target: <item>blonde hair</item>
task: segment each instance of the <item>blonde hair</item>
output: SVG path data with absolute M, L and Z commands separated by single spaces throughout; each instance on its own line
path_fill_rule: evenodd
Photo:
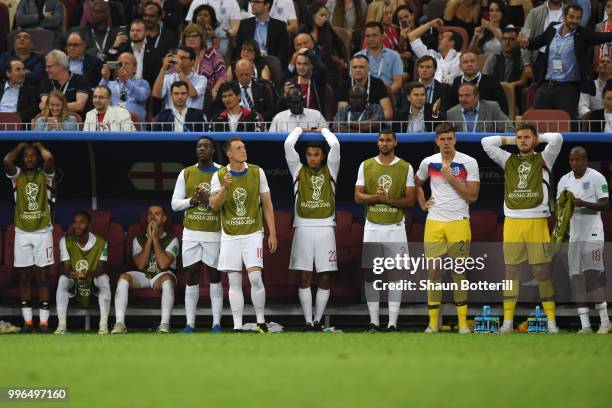
M 201 44 L 200 48 L 203 49 L 207 48 L 206 47 L 206 43 L 205 38 L 206 35 L 203 28 L 199 25 L 194 23 L 189 23 L 185 28 L 182 35 L 181 40 L 181 44 L 186 46 L 185 41 L 185 36 L 194 32 L 200 36 L 201 40 Z
M 43 116 L 47 119 L 52 116 L 49 110 L 49 104 L 51 98 L 55 98 L 59 100 L 62 104 L 62 111 L 58 119 L 63 123 L 68 116 L 68 112 L 67 103 L 64 94 L 58 90 L 54 90 L 49 93 L 43 109 Z

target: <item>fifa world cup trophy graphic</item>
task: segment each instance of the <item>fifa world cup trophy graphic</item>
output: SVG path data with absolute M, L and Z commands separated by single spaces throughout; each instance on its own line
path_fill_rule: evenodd
M 378 179 L 378 183 L 379 189 L 382 188 L 386 194 L 387 193 L 388 193 L 392 185 L 392 178 L 388 175 L 381 175 Z
M 39 188 L 37 184 L 33 183 L 27 183 L 25 189 L 25 191 L 28 203 L 28 209 L 29 211 L 33 211 L 38 209 L 37 198 L 37 196 L 39 192 Z
M 197 186 L 197 190 L 198 192 L 202 192 L 207 196 L 209 197 L 210 195 L 211 188 L 210 184 L 203 182 Z M 204 203 L 200 203 L 198 206 L 198 210 L 202 211 L 206 211 L 209 207 L 208 204 Z
M 245 200 L 246 202 L 247 196 L 247 191 L 243 188 L 239 187 L 234 190 L 233 194 L 233 198 L 236 204 L 237 209 L 236 210 L 237 215 L 241 217 L 246 215 Z
M 321 190 L 324 184 L 324 175 L 317 175 L 319 176 L 312 175 L 311 177 L 311 181 L 313 188 L 312 200 L 319 201 L 320 199 Z
M 518 168 L 518 172 L 519 180 L 517 187 L 520 189 L 523 189 L 527 187 L 527 178 L 529 175 L 531 171 L 531 164 L 525 162 L 521 164 L 520 164 Z

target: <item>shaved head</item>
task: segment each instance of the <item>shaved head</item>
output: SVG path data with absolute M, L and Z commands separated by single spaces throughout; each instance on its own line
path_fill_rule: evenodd
M 585 148 L 581 146 L 577 146 L 573 148 L 572 148 L 570 152 L 570 155 L 580 156 L 586 158 L 584 159 L 588 159 L 588 157 L 587 152 Z

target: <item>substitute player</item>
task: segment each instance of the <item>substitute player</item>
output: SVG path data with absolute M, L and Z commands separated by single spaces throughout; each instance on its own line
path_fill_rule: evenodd
M 16 204 L 14 212 L 15 237 L 14 246 L 14 268 L 19 277 L 21 308 L 24 324 L 22 331 L 26 333 L 33 333 L 33 321 L 31 303 L 31 283 L 33 273 L 36 277 L 40 305 L 39 314 L 39 332 L 48 334 L 49 302 L 49 276 L 50 268 L 54 261 L 52 227 L 56 191 L 55 184 L 55 166 L 52 154 L 40 143 L 27 144 L 22 142 L 6 155 L 3 162 L 7 177 L 11 180 Z M 20 157 L 21 167 L 15 164 Z
M 563 139 L 560 133 L 546 133 L 538 135 L 536 128 L 528 123 L 517 126 L 515 137 L 493 136 L 483 138 L 481 142 L 486 154 L 505 170 L 504 207 L 505 218 L 503 236 L 506 279 L 512 281 L 511 289 L 504 291 L 504 320 L 500 333 L 509 333 L 513 331 L 513 319 L 519 292 L 519 278 L 522 262 L 528 262 L 538 283 L 541 300 L 548 319 L 548 333 L 558 333 L 555 317 L 554 289 L 550 275 L 550 256 L 548 249 L 550 238 L 547 221 L 550 215 L 549 200 L 550 171 L 561 149 Z M 503 145 L 517 145 L 520 154 L 512 154 L 499 147 Z M 534 150 L 540 142 L 547 143 L 545 149 L 540 153 Z
M 610 330 L 610 324 L 604 292 L 606 279 L 603 261 L 604 253 L 604 231 L 600 212 L 608 208 L 609 202 L 608 184 L 606 178 L 600 173 L 588 166 L 587 150 L 583 147 L 577 146 L 570 151 L 569 157 L 570 171 L 560 179 L 557 189 L 557 199 L 564 190 L 568 190 L 575 196 L 573 216 L 570 221 L 568 260 L 569 271 L 576 300 L 577 310 L 582 327 L 579 333 L 585 334 L 593 332 L 589 317 L 589 308 L 586 301 L 589 295 L 594 299 L 596 308 L 600 317 L 600 324 L 597 334 L 607 334 Z
M 265 305 L 265 291 L 261 274 L 263 267 L 263 227 L 262 210 L 269 231 L 268 250 L 273 254 L 277 248 L 277 242 L 272 201 L 270 191 L 264 171 L 258 166 L 247 163 L 246 145 L 236 137 L 228 140 L 223 147 L 230 163 L 216 172 L 211 181 L 211 195 L 210 206 L 215 210 L 220 210 L 221 214 L 222 233 L 220 246 L 219 271 L 228 272 L 230 305 L 232 310 L 235 331 L 242 331 L 242 320 L 244 305 L 244 298 L 242 290 L 242 269 L 244 263 L 251 286 L 251 298 L 256 314 L 257 328 L 260 333 L 267 332 L 264 313 Z
M 365 279 L 365 294 L 370 316 L 369 332 L 380 332 L 379 314 L 380 292 L 375 288 L 374 281 L 380 278 L 372 272 L 374 257 L 393 258 L 408 255 L 408 246 L 404 218 L 404 209 L 412 206 L 415 201 L 414 173 L 411 164 L 395 156 L 397 141 L 395 133 L 390 130 L 383 130 L 378 137 L 379 154 L 360 163 L 355 189 L 355 203 L 365 205 L 366 219 L 364 231 L 364 243 L 362 255 L 362 267 Z M 387 331 L 397 331 L 397 321 L 401 304 L 402 290 L 393 289 L 388 292 L 389 318 Z M 400 280 L 390 276 L 391 280 Z M 393 270 L 390 275 L 398 272 Z
M 108 320 L 111 298 L 111 291 L 109 277 L 106 273 L 106 267 L 108 252 L 107 242 L 99 235 L 90 232 L 91 216 L 86 212 L 80 211 L 74 214 L 72 228 L 74 233 L 62 237 L 59 244 L 60 250 L 61 271 L 56 292 L 56 305 L 59 324 L 54 334 L 65 334 L 67 330 L 66 318 L 69 299 L 76 296 L 82 304 L 88 305 L 89 297 L 92 292 L 92 282 L 98 290 L 97 294 L 100 312 L 100 318 L 98 334 L 108 334 Z
M 325 164 L 325 149 L 321 143 L 308 143 L 305 150 L 307 166 L 303 165 L 295 148 L 296 143 L 303 131 L 301 127 L 296 127 L 288 136 L 284 144 L 286 160 L 294 183 L 295 204 L 294 223 L 295 230 L 292 245 L 289 269 L 300 273 L 300 282 L 298 294 L 306 322 L 305 331 L 321 331 L 323 328 L 320 322 L 329 298 L 332 279 L 332 272 L 337 271 L 337 261 L 335 235 L 335 187 L 340 165 L 340 144 L 335 135 L 325 128 L 320 131 L 330 148 Z M 311 284 L 313 265 L 318 275 L 318 287 L 315 300 L 315 311 L 313 323 Z
M 176 259 L 179 249 L 178 239 L 173 235 L 165 232 L 163 226 L 167 219 L 166 213 L 162 205 L 153 205 L 148 208 L 147 215 L 148 225 L 145 233 L 134 238 L 133 243 L 133 261 L 136 266 L 137 270 L 123 273 L 119 276 L 115 297 L 115 308 L 116 322 L 111 334 L 122 334 L 127 332 L 125 324 L 125 315 L 127 307 L 129 289 L 150 288 L 162 291 L 161 304 L 161 322 L 157 330 L 158 333 L 170 333 L 170 318 L 174 302 Z
M 221 332 L 221 318 L 223 303 L 223 290 L 220 274 L 217 269 L 221 231 L 219 212 L 212 209 L 209 205 L 211 179 L 213 175 L 221 166 L 212 161 L 216 150 L 214 140 L 207 136 L 203 136 L 196 142 L 196 155 L 198 159 L 198 163 L 183 170 L 179 173 L 172 198 L 172 210 L 177 211 L 185 211 L 183 222 L 184 227 L 183 232 L 182 259 L 183 267 L 187 279 L 185 291 L 185 298 L 186 326 L 182 333 L 190 333 L 194 331 L 197 306 L 199 294 L 200 270 L 204 262 L 210 280 L 210 295 L 213 319 L 212 331 L 216 333 Z
M 454 258 L 464 258 L 469 256 L 471 237 L 469 218 L 469 204 L 475 202 L 478 198 L 480 186 L 478 165 L 475 159 L 456 150 L 455 128 L 449 123 L 442 123 L 435 128 L 436 135 L 435 142 L 441 152 L 425 158 L 421 163 L 415 178 L 417 190 L 417 199 L 421 208 L 428 212 L 425 226 L 424 237 L 425 257 L 430 258 L 442 257 L 445 253 Z M 439 329 L 438 325 L 442 291 L 430 289 L 428 293 L 428 304 L 429 324 L 425 333 L 436 333 Z M 460 333 L 464 334 L 472 332 L 467 324 L 467 291 L 459 289 L 454 291 Z M 428 279 L 435 284 L 440 284 L 442 280 L 441 270 L 431 269 L 428 272 Z M 430 179 L 431 196 L 427 201 L 422 187 L 427 179 Z M 461 280 L 466 279 L 465 275 L 452 271 L 452 279 L 460 288 Z

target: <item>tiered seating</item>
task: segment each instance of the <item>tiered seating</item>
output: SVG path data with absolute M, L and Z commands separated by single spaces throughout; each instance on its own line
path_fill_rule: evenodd
M 363 225 L 355 220 L 352 213 L 348 211 L 337 211 L 336 216 L 336 239 L 338 271 L 334 277 L 331 302 L 354 302 L 359 301 L 361 293 L 360 283 L 361 279 L 361 254 L 363 238 Z

